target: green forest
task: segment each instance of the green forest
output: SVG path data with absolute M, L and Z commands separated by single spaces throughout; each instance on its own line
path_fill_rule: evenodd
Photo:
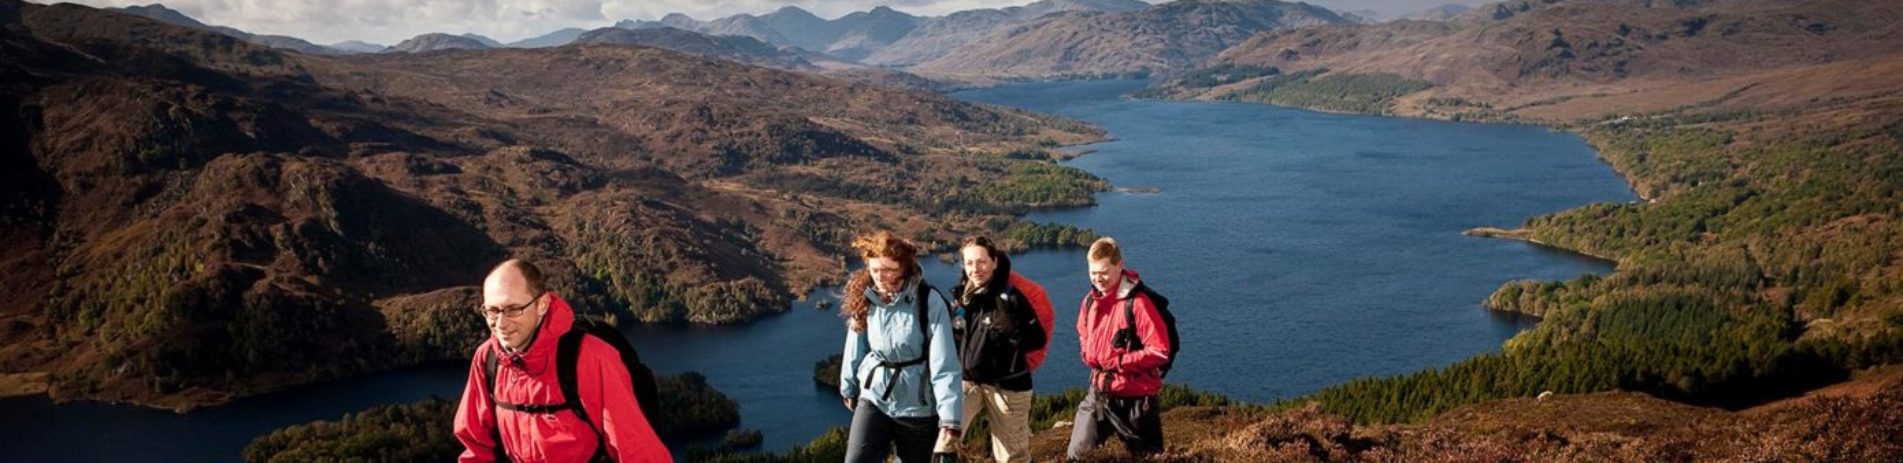
M 1776 120 L 1779 114 L 1659 115 L 1606 121 L 1579 128 L 1648 201 L 1629 204 L 1599 204 L 1530 219 L 1526 225 L 1532 240 L 1618 259 L 1619 269 L 1610 276 L 1585 276 L 1562 282 L 1520 281 L 1507 283 L 1486 300 L 1487 307 L 1544 317 L 1539 326 L 1508 341 L 1500 353 L 1480 356 L 1447 367 L 1397 377 L 1360 379 L 1277 405 L 1319 401 L 1326 410 L 1366 423 L 1412 422 L 1459 406 L 1497 398 L 1628 389 L 1695 404 L 1743 407 L 1842 380 L 1853 370 L 1903 360 L 1903 227 L 1895 219 L 1903 207 L 1903 160 L 1895 155 L 1903 145 L 1903 123 L 1870 124 L 1817 134 L 1737 133 L 1709 123 Z
M 1432 83 L 1391 74 L 1356 74 L 1330 73 L 1328 69 L 1322 68 L 1285 73 L 1278 68 L 1248 65 L 1220 64 L 1183 73 L 1163 83 L 1132 94 L 1138 98 L 1179 98 L 1197 95 L 1225 85 L 1244 84 L 1242 89 L 1221 92 L 1221 99 L 1264 103 L 1329 111 L 1371 114 L 1388 114 L 1395 98 L 1432 87 Z

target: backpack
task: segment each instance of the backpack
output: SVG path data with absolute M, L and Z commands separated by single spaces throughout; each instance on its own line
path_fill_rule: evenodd
M 654 373 L 639 358 L 637 352 L 621 331 L 611 324 L 592 318 L 577 316 L 571 329 L 557 339 L 556 371 L 564 403 L 548 405 L 521 405 L 509 404 L 515 411 L 533 413 L 553 413 L 563 410 L 570 410 L 597 435 L 598 444 L 605 444 L 605 436 L 590 420 L 579 399 L 577 375 L 576 371 L 583 337 L 590 336 L 603 340 L 618 352 L 620 360 L 629 375 L 632 388 L 643 414 L 651 421 L 661 412 Z M 486 349 L 483 361 L 485 372 L 485 391 L 493 408 L 500 405 L 494 395 L 499 359 L 494 349 Z M 497 461 L 508 461 L 503 452 L 499 428 L 490 428 L 496 443 Z M 608 448 L 604 445 L 598 445 L 597 457 Z
M 1132 296 L 1124 301 L 1123 307 L 1127 325 L 1115 334 L 1112 345 L 1130 350 L 1139 350 L 1145 347 L 1134 325 L 1134 305 L 1135 295 L 1142 294 L 1149 298 L 1163 321 L 1167 331 L 1169 359 L 1159 369 L 1160 376 L 1167 377 L 1181 349 L 1176 320 L 1169 308 L 1169 299 L 1156 291 L 1142 281 L 1138 281 L 1132 292 Z
M 1029 302 L 1045 333 L 1047 341 L 1044 347 L 1025 353 L 1025 359 L 1028 365 L 1028 370 L 1033 372 L 1039 368 L 1044 361 L 1051 344 L 1048 340 L 1052 334 L 1055 321 L 1053 307 L 1044 288 L 1035 282 L 1013 271 L 1009 278 L 1010 285 L 1021 293 Z

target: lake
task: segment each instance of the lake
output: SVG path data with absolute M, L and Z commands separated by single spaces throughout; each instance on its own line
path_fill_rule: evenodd
M 1461 231 L 1478 226 L 1514 227 L 1530 217 L 1596 202 L 1628 202 L 1637 198 L 1580 137 L 1535 126 L 1494 125 L 1328 114 L 1251 104 L 1136 101 L 1119 97 L 1146 84 L 1128 80 L 1030 83 L 956 93 L 958 98 L 1074 117 L 1105 128 L 1115 140 L 1079 148 L 1091 153 L 1067 162 L 1129 190 L 1101 194 L 1096 208 L 1031 213 L 1029 219 L 1089 227 L 1124 243 L 1127 265 L 1172 300 L 1185 350 L 1168 380 L 1258 403 L 1296 396 L 1356 377 L 1400 374 L 1444 365 L 1497 348 L 1532 320 L 1483 310 L 1479 303 L 1503 282 L 1520 278 L 1559 279 L 1612 271 L 1611 263 L 1518 242 L 1462 236 Z M 187 414 L 90 403 L 55 405 L 43 397 L 0 400 L 0 445 L 16 461 L 235 461 L 248 441 L 281 426 L 340 416 L 376 405 L 459 395 L 466 370 L 460 364 L 425 367 L 306 387 Z M 762 430 L 769 451 L 803 443 L 850 418 L 833 392 L 812 386 L 812 365 L 842 347 L 844 332 L 835 312 L 814 310 L 815 301 L 800 301 L 788 313 L 737 326 L 640 326 L 629 330 L 644 359 L 660 372 L 697 371 L 742 405 L 743 427 Z M 1014 256 L 1016 269 L 1048 287 L 1058 318 L 1049 361 L 1035 378 L 1041 393 L 1083 386 L 1085 372 L 1077 360 L 1076 307 L 1087 286 L 1082 250 L 1045 250 Z M 929 281 L 948 288 L 957 269 L 934 258 L 926 262 Z

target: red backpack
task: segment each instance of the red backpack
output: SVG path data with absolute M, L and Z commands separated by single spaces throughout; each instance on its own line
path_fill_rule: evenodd
M 1039 368 L 1044 361 L 1049 347 L 1052 343 L 1048 341 L 1054 326 L 1054 316 L 1053 307 L 1044 288 L 1040 285 L 1016 272 L 1012 272 L 1009 276 L 1009 284 L 1023 295 L 1030 303 L 1045 333 L 1047 341 L 1044 346 L 1025 355 L 1030 371 L 1034 371 Z

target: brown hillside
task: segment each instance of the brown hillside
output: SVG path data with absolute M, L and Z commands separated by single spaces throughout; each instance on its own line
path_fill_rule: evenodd
M 1000 230 L 1028 208 L 1086 204 L 1102 181 L 1052 163 L 1006 158 L 1002 152 L 1093 140 L 1100 132 L 1073 121 L 959 102 L 933 94 L 871 86 L 634 46 L 584 45 L 538 50 L 448 51 L 345 59 L 279 52 L 220 35 L 74 5 L 41 6 L 0 0 L 0 94 L 4 176 L 0 214 L 5 290 L 22 302 L 0 309 L 0 373 L 49 373 L 54 397 L 114 400 L 183 408 L 298 384 L 462 356 L 483 336 L 469 287 L 498 259 L 519 255 L 547 263 L 562 295 L 586 310 L 642 321 L 736 322 L 782 309 L 790 298 L 840 273 L 837 250 L 853 230 L 887 226 L 919 238 L 948 242 L 962 232 Z M 976 194 L 974 185 L 1019 187 L 1014 195 Z
M 1740 91 L 1805 91 L 1790 79 L 1791 72 L 1814 77 L 1848 75 L 1841 68 L 1819 67 L 1860 61 L 1886 67 L 1882 61 L 1903 53 L 1903 3 L 1836 0 L 1653 2 L 1618 0 L 1578 0 L 1557 2 L 1513 1 L 1476 9 L 1459 20 L 1447 22 L 1400 21 L 1381 24 L 1309 28 L 1263 33 L 1212 58 L 1209 63 L 1274 67 L 1285 72 L 1325 69 L 1332 75 L 1389 74 L 1433 83 L 1434 89 L 1395 102 L 1394 113 L 1448 118 L 1459 113 L 1469 116 L 1562 122 L 1611 114 L 1655 111 L 1721 103 Z M 1201 98 L 1221 98 L 1249 87 L 1243 84 L 1179 92 Z M 1883 78 L 1884 73 L 1857 73 L 1865 78 Z M 1812 68 L 1779 74 L 1778 69 Z
M 1271 0 L 1179 0 L 1132 12 L 1072 12 L 1047 16 L 1030 22 L 998 28 L 941 56 L 915 65 L 909 70 L 929 76 L 976 77 L 1025 77 L 1036 78 L 1158 73 L 1163 74 L 1186 69 L 1258 32 L 1324 24 L 1339 24 L 1346 21 L 1327 9 L 1299 3 L 1287 3 Z

